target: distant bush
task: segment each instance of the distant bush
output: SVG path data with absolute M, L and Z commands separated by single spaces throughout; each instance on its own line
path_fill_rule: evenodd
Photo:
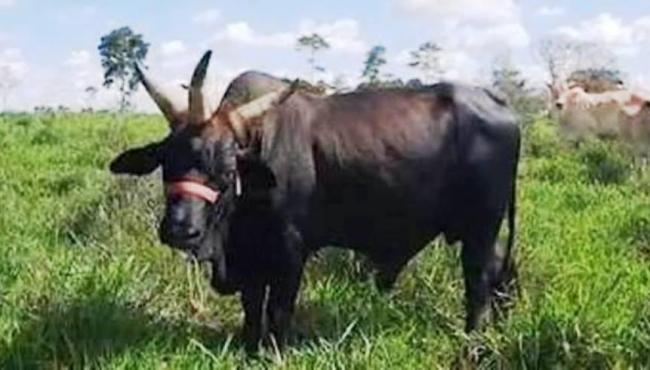
M 592 182 L 605 185 L 612 184 L 622 184 L 629 178 L 632 168 L 633 161 L 629 153 L 621 147 L 599 141 L 586 142 L 578 153 L 579 161 L 585 165 L 588 179 Z
M 620 233 L 622 238 L 630 243 L 633 247 L 637 248 L 639 253 L 646 258 L 650 258 L 650 206 L 649 204 L 635 206 L 629 214 L 628 218 L 620 229 Z
M 32 138 L 31 143 L 37 145 L 52 145 L 59 144 L 62 140 L 62 138 L 56 134 L 54 130 L 51 127 L 47 126 L 40 129 L 36 132 Z
M 529 163 L 525 172 L 529 177 L 542 181 L 557 182 L 569 182 L 582 181 L 584 178 L 584 167 L 567 156 L 558 156 L 555 158 L 540 158 L 534 162 Z
M 22 127 L 27 128 L 31 126 L 33 121 L 28 117 L 22 117 L 18 119 L 15 122 L 16 125 Z
M 563 151 L 564 145 L 557 131 L 557 127 L 552 121 L 542 119 L 525 126 L 524 131 L 523 149 L 526 156 L 551 158 Z

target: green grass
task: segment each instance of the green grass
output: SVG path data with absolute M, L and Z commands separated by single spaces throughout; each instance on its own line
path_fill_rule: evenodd
M 611 144 L 587 143 L 575 150 L 560 140 L 552 124 L 541 120 L 526 128 L 519 189 L 518 257 L 523 294 L 511 315 L 481 334 L 463 335 L 462 281 L 457 248 L 428 248 L 404 271 L 392 298 L 378 294 L 345 253 L 331 254 L 309 264 L 294 325 L 304 338 L 280 356 L 268 350 L 255 357 L 246 357 L 236 336 L 243 317 L 237 299 L 219 297 L 211 292 L 202 271 L 158 243 L 155 230 L 161 207 L 160 178 L 129 179 L 112 177 L 106 169 L 109 159 L 126 147 L 164 136 L 165 125 L 160 117 L 69 114 L 56 116 L 0 115 L 0 361 L 5 368 L 254 368 L 433 368 L 472 367 L 465 352 L 479 348 L 482 353 L 480 368 L 650 368 L 650 176 L 635 166 L 628 152 Z

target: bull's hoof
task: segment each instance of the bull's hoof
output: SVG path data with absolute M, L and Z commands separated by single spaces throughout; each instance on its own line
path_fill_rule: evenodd
M 236 284 L 229 282 L 223 282 L 212 280 L 211 283 L 212 288 L 219 294 L 222 295 L 226 296 L 233 295 L 239 292 L 240 290 L 237 284 Z

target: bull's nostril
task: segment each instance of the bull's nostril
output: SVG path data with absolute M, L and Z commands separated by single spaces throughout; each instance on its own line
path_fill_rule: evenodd
M 197 239 L 201 236 L 201 232 L 198 229 L 194 228 L 189 228 L 186 230 L 186 234 L 185 236 L 186 240 L 192 240 Z
M 558 103 L 555 104 L 556 108 L 560 110 L 563 108 L 563 104 L 558 102 Z
M 190 227 L 183 225 L 176 225 L 172 223 L 172 224 L 161 225 L 159 233 L 161 241 L 166 244 L 177 245 L 183 245 L 189 243 L 193 243 L 202 237 L 202 233 L 198 228 L 194 227 Z

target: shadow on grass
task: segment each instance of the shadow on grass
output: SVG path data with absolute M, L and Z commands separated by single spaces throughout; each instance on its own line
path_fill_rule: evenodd
M 206 348 L 212 350 L 222 348 L 230 342 L 229 334 L 194 323 L 158 317 L 144 311 L 140 308 L 113 302 L 104 298 L 91 298 L 67 303 L 48 305 L 26 315 L 28 319 L 21 324 L 18 332 L 3 350 L 0 359 L 3 368 L 13 369 L 34 368 L 96 368 L 126 353 L 137 356 L 143 348 L 152 346 L 169 354 L 188 347 L 189 342 L 198 341 Z M 239 341 L 235 340 L 230 348 L 236 349 L 240 347 Z

